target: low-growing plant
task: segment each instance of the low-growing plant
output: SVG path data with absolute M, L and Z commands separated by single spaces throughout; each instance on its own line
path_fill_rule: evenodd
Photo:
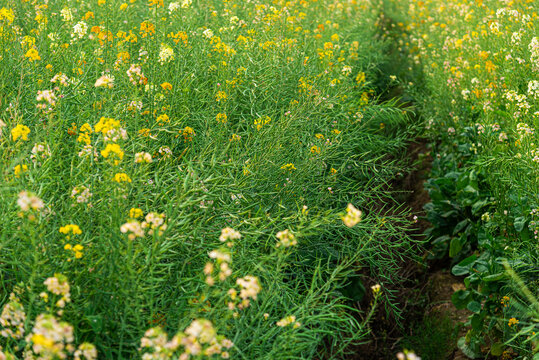
M 62 320 L 47 318 L 52 328 L 72 329 L 74 342 L 42 333 L 41 346 L 52 351 L 61 342 L 64 352 L 37 358 L 78 358 L 71 343 L 94 343 L 98 358 L 188 359 L 193 358 L 288 359 L 339 358 L 358 342 L 367 341 L 369 320 L 380 303 L 398 312 L 398 300 L 388 288 L 397 281 L 398 264 L 413 258 L 413 241 L 405 231 L 411 226 L 407 210 L 392 202 L 391 180 L 408 169 L 403 152 L 416 127 L 396 104 L 378 101 L 377 84 L 386 44 L 374 36 L 379 6 L 368 1 L 224 1 L 102 0 L 30 1 L 8 0 L 0 3 L 0 211 L 5 215 L 0 230 L 1 297 L 5 312 L 18 303 L 25 309 L 24 331 L 34 328 L 46 307 L 43 282 L 57 273 L 69 280 L 71 301 L 63 309 Z M 366 287 L 366 280 L 379 283 L 366 310 L 359 312 L 354 293 Z M 20 356 L 35 338 L 13 343 L 6 335 L 1 339 L 2 351 Z
M 386 31 L 386 36 L 395 38 L 398 55 L 407 62 L 401 73 L 404 84 L 426 122 L 427 133 L 432 139 L 433 168 L 427 186 L 432 202 L 426 206 L 427 216 L 432 225 L 429 233 L 433 247 L 430 256 L 436 258 L 450 257 L 453 275 L 463 276 L 466 289 L 455 292 L 452 300 L 458 308 L 466 308 L 472 313 L 467 323 L 471 330 L 459 342 L 459 347 L 472 359 L 490 355 L 524 359 L 538 357 L 532 334 L 538 327 L 532 311 L 537 295 L 537 208 L 539 201 L 537 190 L 538 172 L 537 141 L 538 95 L 539 47 L 537 28 L 539 17 L 533 1 L 500 2 L 487 0 L 471 2 L 459 1 L 411 1 L 403 2 L 388 1 L 386 10 L 394 20 Z

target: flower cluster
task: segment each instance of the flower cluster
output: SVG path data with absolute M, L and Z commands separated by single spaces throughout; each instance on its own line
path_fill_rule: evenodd
M 176 358 L 183 360 L 187 360 L 193 358 L 210 358 L 214 355 L 220 355 L 220 357 L 225 359 L 229 358 L 228 350 L 234 345 L 230 340 L 218 334 L 212 323 L 208 320 L 202 319 L 195 319 L 191 323 L 183 332 L 179 332 L 168 341 L 167 334 L 160 328 L 152 328 L 146 331 L 141 341 L 142 360 L 153 360 Z
M 147 77 L 143 74 L 141 66 L 136 64 L 132 64 L 128 70 L 126 72 L 131 83 L 136 86 L 139 85 L 145 85 L 149 82 L 148 81 Z
M 257 277 L 249 275 L 245 276 L 245 277 L 237 279 L 236 282 L 240 289 L 239 294 L 236 288 L 229 289 L 228 294 L 231 300 L 228 304 L 229 309 L 234 310 L 237 306 L 240 310 L 249 307 L 251 300 L 256 300 L 258 294 L 261 290 L 261 286 Z
M 35 106 L 40 110 L 45 114 L 48 114 L 52 112 L 56 106 L 57 100 L 57 98 L 54 92 L 54 90 L 42 90 L 44 91 L 39 91 L 37 92 L 36 101 L 39 103 Z
M 229 247 L 233 245 L 233 241 L 235 240 L 239 240 L 241 237 L 241 233 L 229 227 L 228 227 L 221 229 L 221 234 L 219 238 L 220 242 L 225 242 L 229 241 L 227 244 Z
M 301 323 L 297 321 L 296 322 L 296 317 L 294 315 L 290 315 L 276 322 L 276 325 L 280 327 L 286 327 L 290 325 L 295 329 L 300 327 L 301 325 Z
M 88 203 L 93 194 L 91 193 L 89 188 L 85 186 L 77 186 L 75 187 L 74 187 L 71 193 L 71 198 L 76 200 L 75 201 L 78 203 Z
M 345 225 L 349 227 L 353 227 L 354 226 L 361 221 L 362 217 L 362 212 L 354 207 L 352 204 L 348 204 L 345 215 L 341 217 L 342 220 Z
M 30 210 L 39 211 L 44 207 L 44 203 L 40 198 L 33 194 L 26 191 L 19 192 L 17 203 L 21 210 L 21 211 L 26 212 Z
M 64 308 L 66 303 L 70 303 L 70 286 L 67 277 L 61 274 L 55 274 L 54 277 L 49 277 L 44 281 L 44 285 L 46 285 L 48 291 L 55 295 L 60 297 L 55 304 L 58 308 Z M 42 295 L 42 297 L 46 298 L 49 296 Z
M 297 245 L 297 241 L 294 234 L 287 229 L 284 230 L 279 232 L 276 235 L 278 242 L 276 246 L 279 247 L 281 246 L 285 248 L 292 246 L 296 246 Z
M 17 124 L 11 131 L 11 136 L 14 141 L 20 138 L 23 140 L 27 141 L 30 130 L 27 126 L 21 124 Z
M 59 232 L 66 235 L 66 239 L 70 240 L 71 235 L 78 235 L 82 234 L 82 231 L 78 225 L 74 224 L 70 224 L 60 227 Z
M 6 338 L 21 339 L 24 335 L 24 327 L 26 319 L 26 315 L 23 306 L 13 292 L 11 293 L 9 298 L 9 302 L 5 305 L 0 316 L 0 325 L 2 326 L 2 330 L 0 332 L 1 335 Z
M 231 258 L 230 253 L 225 249 L 220 250 L 214 250 L 209 253 L 209 257 L 216 260 L 219 270 L 218 277 L 220 281 L 224 281 L 232 274 L 232 270 L 230 269 L 229 264 L 231 262 Z M 214 271 L 214 265 L 211 263 L 207 263 L 204 268 L 204 273 L 206 276 L 206 283 L 211 286 L 214 285 L 215 281 L 212 275 Z
M 36 143 L 32 149 L 30 158 L 34 163 L 41 164 L 40 161 L 46 160 L 47 158 L 51 157 L 51 151 L 49 145 L 45 143 Z
M 138 237 L 141 238 L 145 236 L 145 230 L 150 235 L 158 234 L 160 237 L 167 228 L 167 225 L 165 221 L 165 215 L 153 212 L 147 214 L 144 221 L 140 222 L 135 219 L 143 216 L 142 210 L 137 208 L 132 208 L 129 215 L 130 217 L 129 221 L 125 223 L 120 227 L 120 231 L 125 234 L 128 234 L 128 239 L 133 240 Z
M 106 75 L 103 75 L 99 78 L 96 81 L 94 86 L 96 87 L 100 87 L 105 88 L 112 89 L 114 86 L 115 77 L 114 76 L 105 74 Z

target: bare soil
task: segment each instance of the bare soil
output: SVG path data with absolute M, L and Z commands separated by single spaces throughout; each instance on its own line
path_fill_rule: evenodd
M 403 311 L 403 319 L 398 320 L 380 308 L 371 323 L 372 339 L 369 343 L 359 346 L 352 357 L 346 357 L 346 359 L 363 360 L 375 360 L 396 359 L 395 354 L 402 350 L 400 343 L 404 336 L 412 334 L 412 327 L 417 323 L 418 319 L 424 319 L 428 317 L 449 318 L 455 328 L 467 318 L 468 314 L 467 310 L 457 310 L 451 302 L 451 296 L 457 290 L 464 288 L 461 279 L 455 277 L 446 269 L 448 265 L 445 261 L 429 263 L 425 260 L 423 266 L 416 263 L 403 263 L 400 276 L 407 280 L 402 284 L 402 288 L 392 289 L 397 291 L 400 302 L 399 306 Z M 424 183 L 430 170 L 431 159 L 426 140 L 420 139 L 410 145 L 408 149 L 409 160 L 415 165 L 413 170 L 403 178 L 393 184 L 393 188 L 407 193 L 406 203 L 418 219 L 416 228 L 410 230 L 410 235 L 424 241 L 424 232 L 431 225 L 424 218 L 423 206 L 431 201 L 424 187 Z M 468 359 L 457 349 L 456 345 L 446 353 L 445 360 L 461 360 Z M 461 328 L 458 336 L 464 336 L 466 329 Z

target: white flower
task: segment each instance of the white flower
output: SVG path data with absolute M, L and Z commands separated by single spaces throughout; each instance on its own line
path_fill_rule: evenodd
M 346 226 L 351 227 L 355 226 L 355 225 L 361 221 L 362 213 L 361 211 L 355 208 L 352 204 L 348 204 L 346 211 L 347 211 L 346 215 L 342 216 L 341 218 Z
M 114 85 L 114 77 L 109 75 L 103 75 L 96 81 L 95 86 L 96 87 L 103 87 L 111 89 Z
M 72 38 L 77 37 L 80 39 L 84 37 L 86 34 L 88 29 L 88 25 L 83 21 L 79 21 L 73 28 L 73 32 L 71 35 Z
M 72 21 L 73 19 L 73 15 L 71 9 L 64 7 L 61 11 L 60 13 L 63 19 L 63 21 L 68 22 Z
M 213 250 L 208 254 L 210 258 L 220 260 L 218 261 L 230 262 L 231 258 L 229 254 L 222 252 L 218 250 Z
M 47 102 L 49 105 L 55 107 L 57 98 L 53 90 L 46 90 L 40 91 L 39 89 L 37 94 L 36 99 L 38 102 L 43 101 Z
M 181 7 L 179 2 L 173 2 L 169 4 L 168 9 L 170 14 L 171 14 L 177 10 Z
M 212 30 L 211 29 L 207 29 L 205 30 L 204 30 L 203 34 L 206 38 L 210 39 L 213 38 L 214 34 Z
M 300 323 L 296 321 L 296 317 L 294 315 L 290 315 L 286 317 L 277 322 L 276 325 L 280 327 L 285 327 L 292 324 L 293 326 L 293 328 L 297 328 L 301 326 L 301 324 Z
M 2 133 L 3 128 L 7 126 L 1 119 L 0 122 L 0 135 L 1 137 Z
M 261 287 L 258 278 L 250 275 L 248 275 L 243 278 L 236 279 L 236 283 L 241 287 L 240 293 L 240 297 L 245 300 L 246 299 L 251 298 L 256 300 L 257 296 L 261 289 Z
M 133 240 L 137 237 L 144 237 L 144 231 L 142 228 L 141 224 L 136 220 L 132 220 L 120 226 L 120 231 L 125 234 L 125 233 L 129 233 L 127 237 L 131 240 Z
M 159 60 L 158 60 L 160 64 L 164 64 L 174 60 L 174 50 L 169 46 L 165 44 L 161 44 L 161 46 L 159 56 Z
M 152 163 L 152 155 L 146 152 L 140 152 L 135 154 L 135 163 Z
M 533 37 L 529 45 L 529 49 L 531 54 L 530 59 L 533 65 L 534 69 L 534 70 L 539 71 L 539 38 L 535 37 Z
M 287 229 L 281 231 L 276 234 L 276 236 L 279 240 L 279 241 L 276 246 L 278 247 L 282 246 L 286 248 L 287 247 L 293 246 L 297 245 L 297 240 L 295 239 L 295 235 L 292 233 Z
M 38 197 L 26 191 L 23 191 L 19 193 L 17 203 L 19 207 L 20 207 L 22 211 L 27 211 L 31 209 L 34 210 L 38 210 L 43 208 L 44 204 L 42 200 Z
M 241 238 L 241 234 L 237 231 L 229 227 L 225 227 L 227 228 L 222 229 L 219 239 L 222 242 L 224 242 L 228 240 L 238 240 Z
M 538 99 L 539 97 L 539 81 L 535 80 L 533 80 L 528 83 L 528 94 L 535 99 Z

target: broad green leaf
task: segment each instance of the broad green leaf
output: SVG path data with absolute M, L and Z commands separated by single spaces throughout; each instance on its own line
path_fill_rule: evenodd
M 519 217 L 515 219 L 514 224 L 515 229 L 517 232 L 521 232 L 522 231 L 524 227 L 526 222 L 526 218 L 524 217 Z
M 469 271 L 471 267 L 477 258 L 477 256 L 476 255 L 472 255 L 464 259 L 458 264 L 452 267 L 452 274 L 456 276 L 461 276 L 469 274 Z
M 477 314 L 481 311 L 481 303 L 480 303 L 477 301 L 472 301 L 467 304 L 467 309 Z
M 503 352 L 503 344 L 498 342 L 497 342 L 493 344 L 492 343 L 490 351 L 493 356 L 501 356 Z
M 459 254 L 462 249 L 463 245 L 461 242 L 461 241 L 460 237 L 455 237 L 451 239 L 449 253 L 449 257 L 453 258 L 454 257 Z

